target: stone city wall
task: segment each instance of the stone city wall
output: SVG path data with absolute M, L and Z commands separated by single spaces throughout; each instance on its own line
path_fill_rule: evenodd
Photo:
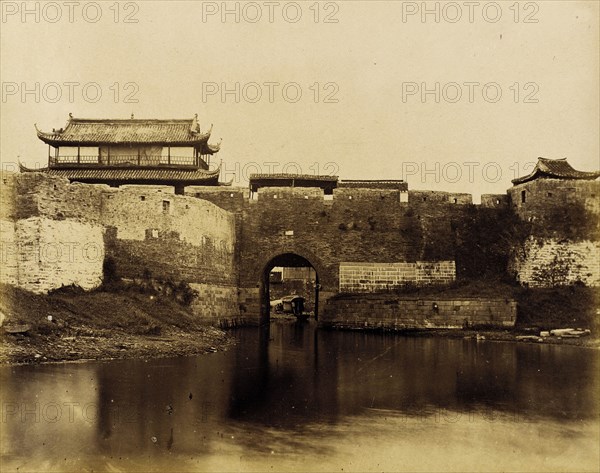
M 323 327 L 359 329 L 388 329 L 392 330 L 415 329 L 456 328 L 484 326 L 511 327 L 516 322 L 517 306 L 516 301 L 509 299 L 456 299 L 427 297 L 423 299 L 389 296 L 384 297 L 378 296 L 347 297 L 341 296 L 330 299 L 327 303 L 319 322 Z
M 3 174 L 2 207 L 2 281 L 35 292 L 47 292 L 65 285 L 75 284 L 88 290 L 101 285 L 104 257 L 113 258 L 119 276 L 131 279 L 140 278 L 150 272 L 152 277 L 196 284 L 200 294 L 194 305 L 204 318 L 238 317 L 235 219 L 232 214 L 207 201 L 173 194 L 162 189 L 145 186 L 116 189 L 103 185 L 69 184 L 66 179 L 52 177 L 39 173 Z
M 344 262 L 340 263 L 339 291 L 343 293 L 368 293 L 390 291 L 409 285 L 421 286 L 450 284 L 456 280 L 456 267 L 454 261 L 423 262 L 419 261 L 414 263 L 360 263 Z
M 543 239 L 530 238 L 526 242 L 522 251 L 515 255 L 511 269 L 520 283 L 530 287 L 552 287 L 568 285 L 579 283 L 592 287 L 600 287 L 600 241 L 583 241 L 575 242 L 567 240 Z

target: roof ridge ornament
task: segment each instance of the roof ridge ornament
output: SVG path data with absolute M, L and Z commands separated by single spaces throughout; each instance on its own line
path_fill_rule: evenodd
M 199 125 L 198 120 L 198 116 L 197 112 L 194 116 L 194 117 L 190 126 L 190 132 L 194 134 L 198 134 L 201 133 L 200 125 Z
M 200 150 L 202 154 L 212 155 L 219 151 L 208 143 L 213 124 L 208 132 L 204 132 L 197 120 L 197 114 L 191 119 L 139 119 L 131 112 L 132 119 L 95 119 L 73 118 L 67 122 L 66 127 L 45 132 L 35 126 L 38 138 L 42 141 L 56 148 L 63 146 L 95 147 L 115 144 L 122 145 L 126 144 L 130 145 L 159 144 L 163 146 L 180 147 L 191 146 Z
M 512 180 L 513 185 L 522 184 L 535 179 L 538 177 L 544 178 L 561 179 L 573 179 L 594 180 L 600 177 L 600 171 L 580 171 L 573 168 L 566 158 L 559 158 L 557 159 L 538 157 L 538 161 L 533 169 L 529 174 Z

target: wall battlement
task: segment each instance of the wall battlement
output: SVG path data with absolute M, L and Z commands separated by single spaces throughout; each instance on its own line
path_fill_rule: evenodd
M 230 298 L 225 305 L 222 293 L 236 293 L 237 281 L 235 218 L 231 213 L 207 201 L 164 192 L 148 187 L 116 189 L 104 185 L 70 184 L 66 179 L 50 177 L 40 173 L 3 174 L 2 207 L 2 258 L 8 269 L 2 272 L 1 281 L 17 285 L 33 292 L 47 292 L 65 285 L 76 284 L 90 290 L 101 284 L 104 258 L 112 258 L 120 276 L 133 279 L 143 277 L 148 270 L 154 277 L 187 282 L 200 288 L 204 298 L 195 302 L 196 307 L 213 315 L 228 316 L 237 310 L 237 302 Z
M 40 173 L 2 174 L 1 208 L 3 269 L 1 280 L 39 293 L 62 286 L 75 283 L 89 289 L 100 285 L 104 258 L 111 258 L 123 278 L 140 278 L 150 270 L 154 277 L 188 282 L 201 293 L 193 306 L 212 322 L 258 321 L 268 271 L 277 257 L 292 253 L 306 259 L 317 271 L 322 301 L 339 292 L 369 292 L 392 291 L 405 284 L 447 284 L 457 279 L 458 259 L 466 256 L 459 229 L 471 223 L 479 211 L 500 220 L 513 210 L 522 220 L 552 221 L 557 208 L 573 213 L 575 208 L 598 215 L 599 182 L 540 179 L 511 188 L 506 195 L 483 195 L 481 205 L 472 205 L 472 195 L 439 191 L 407 191 L 391 188 L 337 187 L 330 198 L 319 188 L 262 187 L 253 199 L 246 188 L 186 186 L 184 195 L 175 195 L 169 187 L 135 186 L 117 189 L 102 185 L 79 184 Z M 551 235 L 540 236 L 533 242 L 524 242 L 522 253 L 513 256 L 511 268 L 520 282 L 528 285 L 567 284 L 578 281 L 591 285 L 600 284 L 597 270 L 581 261 L 592 261 L 600 249 L 595 236 L 572 242 L 559 226 Z M 550 266 L 568 266 L 559 279 L 547 276 Z M 101 248 L 95 259 L 82 252 L 88 242 Z M 48 255 L 51 245 L 55 253 L 52 261 Z M 544 264 L 534 262 L 543 256 Z

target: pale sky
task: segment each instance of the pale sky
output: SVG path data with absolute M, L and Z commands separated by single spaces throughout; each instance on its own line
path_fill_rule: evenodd
M 566 158 L 580 170 L 599 169 L 599 1 L 480 2 L 470 7 L 468 2 L 426 2 L 432 12 L 422 17 L 421 2 L 381 1 L 301 2 L 84 2 L 24 2 L 29 13 L 22 11 L 22 2 L 2 2 L 1 45 L 1 155 L 4 168 L 13 168 L 18 156 L 28 166 L 45 165 L 47 148 L 35 135 L 34 122 L 43 130 L 64 127 L 69 113 L 81 118 L 172 118 L 192 118 L 196 112 L 204 131 L 214 124 L 212 143 L 222 138 L 223 179 L 245 186 L 248 173 L 274 171 L 332 174 L 348 179 L 406 179 L 410 189 L 431 189 L 473 193 L 504 193 L 515 176 L 526 174 L 537 157 Z M 125 101 L 131 91 L 137 104 Z M 232 12 L 222 18 L 223 5 Z M 234 92 L 221 96 L 224 87 Z M 103 95 L 94 103 L 98 89 Z M 303 95 L 295 102 L 298 89 Z

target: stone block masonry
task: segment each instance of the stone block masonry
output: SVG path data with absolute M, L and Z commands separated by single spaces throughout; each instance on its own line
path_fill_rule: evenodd
M 3 219 L 0 222 L 0 252 L 0 283 L 18 286 L 18 270 L 19 252 L 18 241 L 16 240 L 15 229 L 15 221 Z
M 187 282 L 196 287 L 200 296 L 191 305 L 207 323 L 219 323 L 224 320 L 238 318 L 237 269 L 235 258 L 236 228 L 234 215 L 205 200 L 176 195 L 159 188 L 145 186 L 117 189 L 102 185 L 69 184 L 68 180 L 37 173 L 3 175 L 2 202 L 2 270 L 0 280 L 33 292 L 43 293 L 72 283 L 86 289 L 94 289 L 102 283 L 104 257 L 111 257 L 115 262 L 118 275 L 129 279 L 142 278 L 148 269 L 153 278 Z
M 107 254 L 114 258 L 122 275 L 131 278 L 140 277 L 147 269 L 155 277 L 170 278 L 176 281 L 184 280 L 191 283 L 208 284 L 212 283 L 231 285 L 237 284 L 237 270 L 234 259 L 235 245 L 235 221 L 232 214 L 207 201 L 148 190 L 127 189 L 122 191 L 111 191 L 103 196 L 102 222 L 108 229 L 106 234 Z
M 237 303 L 238 295 L 236 286 L 229 286 L 213 284 L 203 284 L 191 283 L 190 286 L 199 293 L 192 303 L 192 308 L 197 315 L 208 324 L 217 325 L 222 327 L 226 327 L 237 324 L 238 319 L 239 308 Z
M 600 214 L 600 181 L 577 180 L 569 179 L 539 179 L 513 186 L 508 191 L 510 204 L 516 213 L 525 220 L 542 220 L 556 214 L 557 209 L 563 209 L 568 212 L 573 211 L 573 206 L 578 205 L 596 215 Z
M 60 287 L 75 284 L 87 290 L 95 288 L 101 284 L 104 253 L 103 227 L 95 224 L 64 220 L 58 221 L 40 217 L 32 217 L 15 222 L 2 221 L 2 282 L 12 284 L 34 293 L 44 293 Z
M 522 252 L 516 255 L 513 261 L 512 270 L 521 284 L 531 287 L 550 287 L 570 285 L 576 283 L 581 283 L 591 287 L 600 287 L 600 241 L 587 241 L 575 242 L 567 240 L 545 239 L 530 238 L 525 244 Z
M 332 328 L 361 329 L 384 329 L 395 330 L 447 328 L 451 329 L 462 328 L 466 326 L 475 327 L 479 326 L 512 327 L 516 322 L 517 302 L 511 299 L 462 299 L 429 297 L 422 299 L 393 296 L 365 296 L 360 297 L 340 296 L 328 300 L 320 322 L 321 326 Z
M 455 261 L 448 261 L 426 262 L 420 261 L 412 263 L 407 262 L 391 263 L 358 263 L 344 262 L 340 263 L 339 276 L 339 292 L 344 293 L 370 293 L 390 291 L 411 284 L 418 286 L 439 285 L 449 284 L 455 281 L 456 275 Z
M 389 327 L 434 326 L 460 326 L 471 316 L 476 323 L 496 323 L 496 312 L 502 325 L 511 318 L 490 300 L 483 307 L 469 301 L 447 313 L 438 300 L 438 312 L 430 313 L 411 302 L 398 302 L 402 309 L 394 311 L 370 300 L 374 294 L 389 293 L 405 285 L 425 286 L 451 284 L 477 253 L 470 252 L 469 233 L 463 228 L 484 217 L 507 218 L 510 209 L 528 223 L 544 226 L 557 219 L 555 210 L 564 208 L 565 222 L 537 235 L 538 241 L 524 245 L 510 245 L 523 254 L 511 255 L 514 273 L 520 282 L 531 286 L 552 286 L 580 281 L 588 285 L 600 285 L 599 247 L 591 231 L 579 231 L 575 242 L 567 227 L 576 227 L 585 211 L 597 214 L 598 183 L 547 182 L 541 179 L 523 188 L 516 186 L 506 195 L 484 195 L 479 209 L 473 205 L 471 195 L 434 191 L 410 191 L 407 198 L 398 188 L 339 187 L 326 197 L 321 188 L 267 187 L 250 196 L 248 190 L 226 186 L 185 188 L 185 195 L 174 195 L 169 189 L 150 186 L 135 186 L 117 189 L 102 185 L 69 184 L 67 180 L 39 173 L 3 176 L 0 216 L 2 223 L 2 269 L 0 280 L 39 292 L 74 283 L 90 289 L 100 283 L 102 262 L 84 260 L 83 247 L 87 241 L 101 242 L 105 256 L 114 259 L 118 274 L 127 279 L 139 278 L 150 271 L 153 278 L 187 282 L 197 289 L 200 296 L 192 303 L 199 317 L 220 325 L 258 323 L 267 321 L 269 302 L 268 280 L 270 268 L 284 256 L 296 255 L 316 270 L 319 287 L 319 317 L 325 307 L 337 311 L 339 293 L 363 295 L 370 313 L 356 302 L 342 310 L 342 314 L 355 306 L 367 324 L 380 322 Z M 382 317 L 369 314 L 382 309 Z

